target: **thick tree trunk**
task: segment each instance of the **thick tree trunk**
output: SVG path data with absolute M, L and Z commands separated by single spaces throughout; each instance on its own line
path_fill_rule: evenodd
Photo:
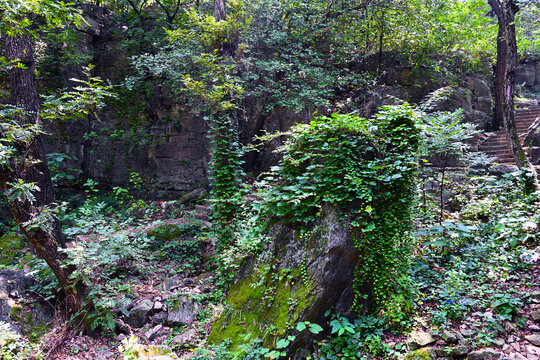
M 515 123 L 514 99 L 515 77 L 516 70 L 518 63 L 518 56 L 515 29 L 515 15 L 519 8 L 514 0 L 487 0 L 497 16 L 499 29 L 497 43 L 497 62 L 495 92 L 495 124 L 499 125 L 504 124 L 509 141 L 510 140 L 514 157 L 518 168 L 523 169 L 533 169 L 526 155 L 520 142 Z
M 216 20 L 216 21 L 225 20 L 226 18 L 225 4 L 225 0 L 214 0 L 214 16 Z
M 36 183 L 41 190 L 35 194 L 36 200 L 32 203 L 27 200 L 16 200 L 7 202 L 19 226 L 37 252 L 48 264 L 58 279 L 66 296 L 67 311 L 73 314 L 81 313 L 85 289 L 82 283 L 74 285 L 70 275 L 76 270 L 72 267 L 62 267 L 66 255 L 58 249 L 64 246 L 59 223 L 56 219 L 47 221 L 47 227 L 43 226 L 36 229 L 30 229 L 26 224 L 40 214 L 40 207 L 51 204 L 53 200 L 53 188 L 42 144 L 42 138 L 38 137 L 28 145 L 20 144 L 15 144 L 17 148 L 17 158 L 11 160 L 9 167 L 0 168 L 0 186 L 4 192 L 10 187 L 9 183 L 22 180 L 26 183 Z M 33 55 L 31 38 L 27 35 L 21 35 L 16 37 L 5 37 L 4 42 L 5 50 L 8 60 L 17 61 L 25 66 L 14 66 L 10 68 L 9 75 L 11 97 L 10 101 L 12 105 L 24 110 L 24 114 L 17 120 L 22 124 L 40 124 L 39 107 L 39 101 L 34 72 L 35 68 Z

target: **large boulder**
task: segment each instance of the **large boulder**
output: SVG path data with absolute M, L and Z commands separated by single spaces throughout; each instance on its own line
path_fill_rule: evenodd
M 326 206 L 316 229 L 309 241 L 300 237 L 297 231 L 288 226 L 278 224 L 269 232 L 273 240 L 266 250 L 266 256 L 258 257 L 274 260 L 253 262 L 243 267 L 237 280 L 230 290 L 226 308 L 213 325 L 209 339 L 209 343 L 219 343 L 229 338 L 234 346 L 246 343 L 250 339 L 263 338 L 263 344 L 268 346 L 277 338 L 284 336 L 287 331 L 287 327 L 301 321 L 323 324 L 325 320 L 325 312 L 332 309 L 343 314 L 349 311 L 353 298 L 353 273 L 359 258 L 351 233 L 347 225 L 341 222 L 336 209 Z M 298 335 L 290 348 L 295 349 L 309 345 L 310 336 L 305 332 Z

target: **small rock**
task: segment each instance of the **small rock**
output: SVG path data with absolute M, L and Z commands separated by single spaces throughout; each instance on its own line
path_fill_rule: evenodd
M 536 360 L 540 358 L 540 347 L 529 345 L 527 345 L 526 348 L 528 354 L 531 354 L 537 356 Z
M 158 325 L 156 326 L 144 334 L 144 335 L 148 341 L 152 341 L 153 340 L 164 333 L 163 331 L 163 327 L 162 325 Z
M 125 338 L 126 340 L 126 335 L 124 334 L 120 334 L 117 336 L 117 340 L 120 342 L 124 340 Z
M 163 324 L 166 322 L 168 315 L 166 312 L 161 312 L 154 315 L 154 317 L 152 319 L 152 324 L 154 325 Z
M 528 360 L 527 358 L 519 353 L 512 353 L 508 356 L 512 359 L 523 360 Z
M 497 351 L 493 349 L 486 348 L 488 349 L 484 349 L 470 352 L 467 358 L 467 360 L 485 360 L 498 359 L 500 358 L 502 354 L 498 351 Z
M 497 165 L 491 166 L 489 169 L 489 175 L 496 176 L 501 176 L 505 174 L 513 172 L 515 169 L 512 167 L 503 164 L 499 164 Z
M 421 349 L 418 349 L 414 351 L 409 352 L 405 357 L 405 360 L 434 360 L 435 358 L 435 354 L 433 348 L 425 348 Z
M 532 303 L 539 304 L 540 304 L 540 291 L 535 291 L 531 293 L 530 292 L 529 296 L 528 296 Z
M 535 322 L 540 322 L 540 311 L 536 310 L 538 311 L 533 311 L 531 314 L 531 316 Z
M 464 338 L 471 338 L 473 335 L 475 333 L 471 330 L 461 330 L 460 333 Z
M 154 303 L 154 307 L 153 307 L 155 312 L 159 312 L 160 311 L 163 309 L 163 303 L 159 301 L 157 301 Z
M 181 345 L 179 346 L 190 344 L 195 337 L 196 339 L 197 331 L 194 329 L 189 329 L 189 330 L 185 332 L 174 337 L 171 344 L 174 345 Z
M 102 351 L 98 351 L 97 354 L 96 360 L 107 360 L 112 358 L 116 355 L 112 352 L 107 350 L 100 350 Z
M 463 336 L 461 334 L 454 332 L 445 331 L 441 336 L 441 337 L 446 343 L 451 344 L 457 344 L 459 341 L 463 339 Z
M 526 339 L 531 343 L 534 345 L 539 346 L 540 346 L 540 335 L 527 335 L 529 336 L 525 336 L 525 340 Z
M 502 348 L 503 352 L 508 352 L 513 348 L 510 345 L 506 344 L 504 344 Z
M 454 346 L 456 347 L 452 347 L 437 349 L 436 352 L 439 357 L 461 357 L 467 355 L 469 349 L 465 346 Z
M 184 279 L 182 286 L 187 287 L 195 286 L 195 284 L 196 284 L 194 280 L 190 278 L 185 278 L 187 279 Z
M 176 275 L 165 279 L 163 283 L 164 289 L 166 291 L 171 292 L 179 287 L 179 277 L 180 276 Z
M 510 345 L 516 352 L 520 352 L 521 350 L 519 343 L 515 342 L 513 343 L 510 344 Z
M 503 348 L 505 344 L 506 343 L 502 340 L 500 339 L 496 339 L 491 342 L 492 346 L 493 345 L 497 348 Z
M 129 315 L 125 322 L 134 328 L 139 328 L 143 327 L 148 320 L 154 304 L 151 300 L 145 299 L 141 301 L 130 310 Z
M 131 275 L 126 278 L 126 282 L 131 284 L 134 285 L 141 285 L 142 283 L 140 279 L 134 276 Z
M 195 319 L 199 311 L 199 305 L 193 298 L 189 297 L 182 296 L 175 300 L 168 313 L 167 322 L 168 325 L 173 326 L 180 324 L 184 324 L 188 325 L 192 323 Z
M 115 319 L 115 330 L 117 333 L 129 335 L 130 334 L 130 330 L 128 326 L 120 319 Z

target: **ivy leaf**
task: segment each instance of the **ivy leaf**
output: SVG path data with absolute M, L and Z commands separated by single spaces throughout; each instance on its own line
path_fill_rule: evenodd
M 276 344 L 276 348 L 281 349 L 285 348 L 289 345 L 290 341 L 286 339 L 280 339 Z
M 320 333 L 323 329 L 320 325 L 312 323 L 313 324 L 309 324 L 309 331 L 314 334 L 316 334 Z
M 301 322 L 297 324 L 296 329 L 301 332 L 302 331 L 306 329 L 306 324 L 303 322 Z

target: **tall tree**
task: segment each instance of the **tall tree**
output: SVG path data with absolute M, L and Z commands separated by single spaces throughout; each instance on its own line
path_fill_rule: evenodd
M 497 128 L 504 126 L 511 144 L 514 157 L 519 168 L 532 168 L 520 142 L 515 123 L 514 97 L 516 70 L 518 65 L 518 56 L 515 26 L 515 15 L 519 10 L 519 6 L 515 0 L 487 0 L 496 15 L 498 20 L 497 55 L 497 61 L 495 75 L 495 104 L 494 127 Z
M 65 246 L 61 235 L 59 221 L 50 213 L 50 206 L 53 200 L 53 188 L 40 135 L 36 130 L 31 138 L 13 139 L 13 128 L 23 131 L 30 128 L 39 129 L 40 123 L 40 107 L 36 84 L 32 36 L 32 31 L 28 19 L 43 10 L 51 19 L 60 8 L 54 4 L 44 1 L 37 4 L 17 0 L 10 8 L 2 6 L 1 28 L 11 30 L 5 31 L 2 39 L 6 57 L 10 89 L 10 106 L 18 112 L 11 112 L 12 116 L 0 125 L 0 143 L 11 146 L 14 152 L 0 160 L 0 186 L 5 194 L 13 194 L 8 199 L 8 205 L 21 230 L 42 259 L 46 261 L 59 281 L 66 298 L 66 307 L 69 313 L 81 316 L 84 302 L 85 288 L 81 281 L 75 283 L 71 276 L 76 269 L 71 266 L 62 266 L 67 255 L 60 250 Z M 53 5 L 54 13 L 47 12 L 47 5 Z M 60 11 L 60 16 L 65 16 L 65 9 Z M 32 5 L 45 7 L 33 8 Z M 24 194 L 25 188 L 29 192 Z

